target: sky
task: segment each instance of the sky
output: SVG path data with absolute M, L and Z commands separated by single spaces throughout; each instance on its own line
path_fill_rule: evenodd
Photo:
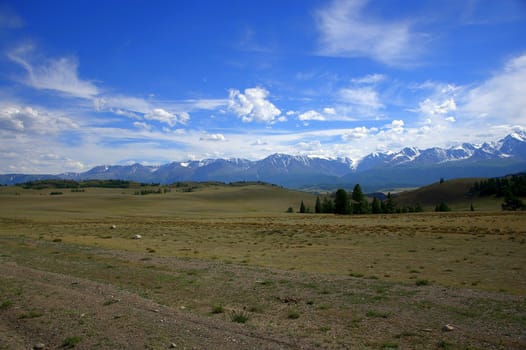
M 404 147 L 450 147 L 465 142 L 479 143 L 496 140 L 526 127 L 526 0 L 339 0 L 276 0 L 110 1 L 96 0 L 0 1 L 0 173 L 46 173 L 81 172 L 102 164 L 121 165 L 139 163 L 146 165 L 211 158 L 242 158 L 257 160 L 276 153 L 334 158 L 344 157 L 356 160 L 372 152 L 397 151 Z

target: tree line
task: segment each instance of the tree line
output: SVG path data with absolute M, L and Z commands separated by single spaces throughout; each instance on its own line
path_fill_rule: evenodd
M 526 174 L 517 174 L 500 178 L 492 178 L 476 182 L 470 189 L 470 194 L 481 196 L 488 196 L 503 197 L 504 201 L 501 206 L 503 210 L 522 210 L 526 209 L 526 206 L 519 197 L 526 197 Z
M 385 199 L 381 200 L 374 196 L 371 202 L 365 196 L 360 185 L 356 184 L 350 193 L 343 189 L 339 189 L 335 192 L 322 198 L 318 195 L 314 206 L 314 213 L 332 213 L 341 215 L 360 214 L 383 214 L 414 212 L 422 212 L 423 209 L 419 203 L 413 206 L 398 206 L 390 192 L 387 195 Z M 311 208 L 307 206 L 301 201 L 299 213 L 312 213 Z M 294 211 L 290 207 L 289 212 Z

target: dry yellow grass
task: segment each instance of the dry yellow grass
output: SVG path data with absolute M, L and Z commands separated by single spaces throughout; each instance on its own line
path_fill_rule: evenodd
M 78 278 L 114 287 L 166 307 L 169 314 L 177 317 L 178 312 L 187 312 L 198 318 L 200 327 L 215 322 L 211 330 L 227 329 L 233 313 L 248 315 L 247 329 L 269 339 L 276 335 L 317 348 L 396 348 L 411 349 L 470 348 L 521 349 L 526 345 L 522 335 L 526 325 L 526 252 L 526 215 L 522 212 L 463 212 L 352 216 L 284 213 L 290 205 L 297 209 L 301 200 L 314 204 L 313 195 L 262 185 L 252 185 L 244 187 L 213 186 L 186 193 L 172 191 L 161 195 L 135 196 L 135 190 L 88 189 L 82 193 L 66 192 L 59 196 L 50 196 L 49 191 L 0 188 L 0 262 L 30 269 L 34 275 L 50 271 L 74 281 Z M 60 328 L 61 309 L 38 293 L 30 293 L 36 282 L 23 276 L 6 278 L 0 276 L 0 295 L 10 317 L 15 320 L 36 308 L 49 327 Z M 78 326 L 83 343 L 109 349 L 115 344 L 108 340 L 108 331 L 93 322 Z M 166 331 L 156 330 L 159 334 L 151 337 L 148 344 L 167 345 Z M 0 338 L 4 329 L 18 332 L 20 324 L 0 323 Z M 446 334 L 440 330 L 447 323 L 455 324 L 456 330 Z M 29 334 L 35 330 L 29 320 L 23 324 Z M 102 315 L 111 307 L 98 300 Z M 151 309 L 145 309 L 144 319 L 151 319 Z M 62 291 L 68 299 L 68 286 L 59 286 Z M 195 340 L 182 338 L 180 344 L 189 344 Z M 131 239 L 138 233 L 143 239 Z M 119 315 L 119 323 L 128 319 Z M 213 313 L 221 307 L 224 313 Z

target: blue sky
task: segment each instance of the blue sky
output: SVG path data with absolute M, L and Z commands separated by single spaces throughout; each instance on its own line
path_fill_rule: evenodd
M 53 173 L 85 170 L 99 164 L 157 164 L 194 159 L 239 157 L 258 160 L 273 153 L 302 154 L 326 157 L 348 157 L 356 160 L 372 152 L 402 149 L 405 145 L 423 148 L 434 146 L 448 147 L 464 142 L 491 142 L 526 126 L 526 3 L 521 0 L 449 0 L 249 1 L 26 1 L 0 1 L 0 172 Z

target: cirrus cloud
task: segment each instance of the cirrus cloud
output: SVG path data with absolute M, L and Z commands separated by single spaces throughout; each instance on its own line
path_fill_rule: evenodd
M 40 64 L 34 64 L 32 57 L 34 49 L 32 45 L 22 45 L 7 53 L 9 59 L 18 64 L 26 71 L 27 75 L 21 82 L 36 89 L 52 90 L 75 97 L 86 98 L 91 98 L 100 93 L 99 89 L 92 82 L 81 79 L 78 75 L 78 60 L 73 57 L 64 57 L 56 59 L 49 59 L 45 62 Z
M 318 10 L 315 14 L 316 21 L 320 36 L 320 54 L 329 56 L 350 57 L 367 57 L 389 65 L 402 65 L 413 62 L 422 49 L 421 35 L 414 32 L 409 21 L 403 20 L 385 20 L 368 16 L 365 10 L 369 0 L 335 0 L 330 5 Z

